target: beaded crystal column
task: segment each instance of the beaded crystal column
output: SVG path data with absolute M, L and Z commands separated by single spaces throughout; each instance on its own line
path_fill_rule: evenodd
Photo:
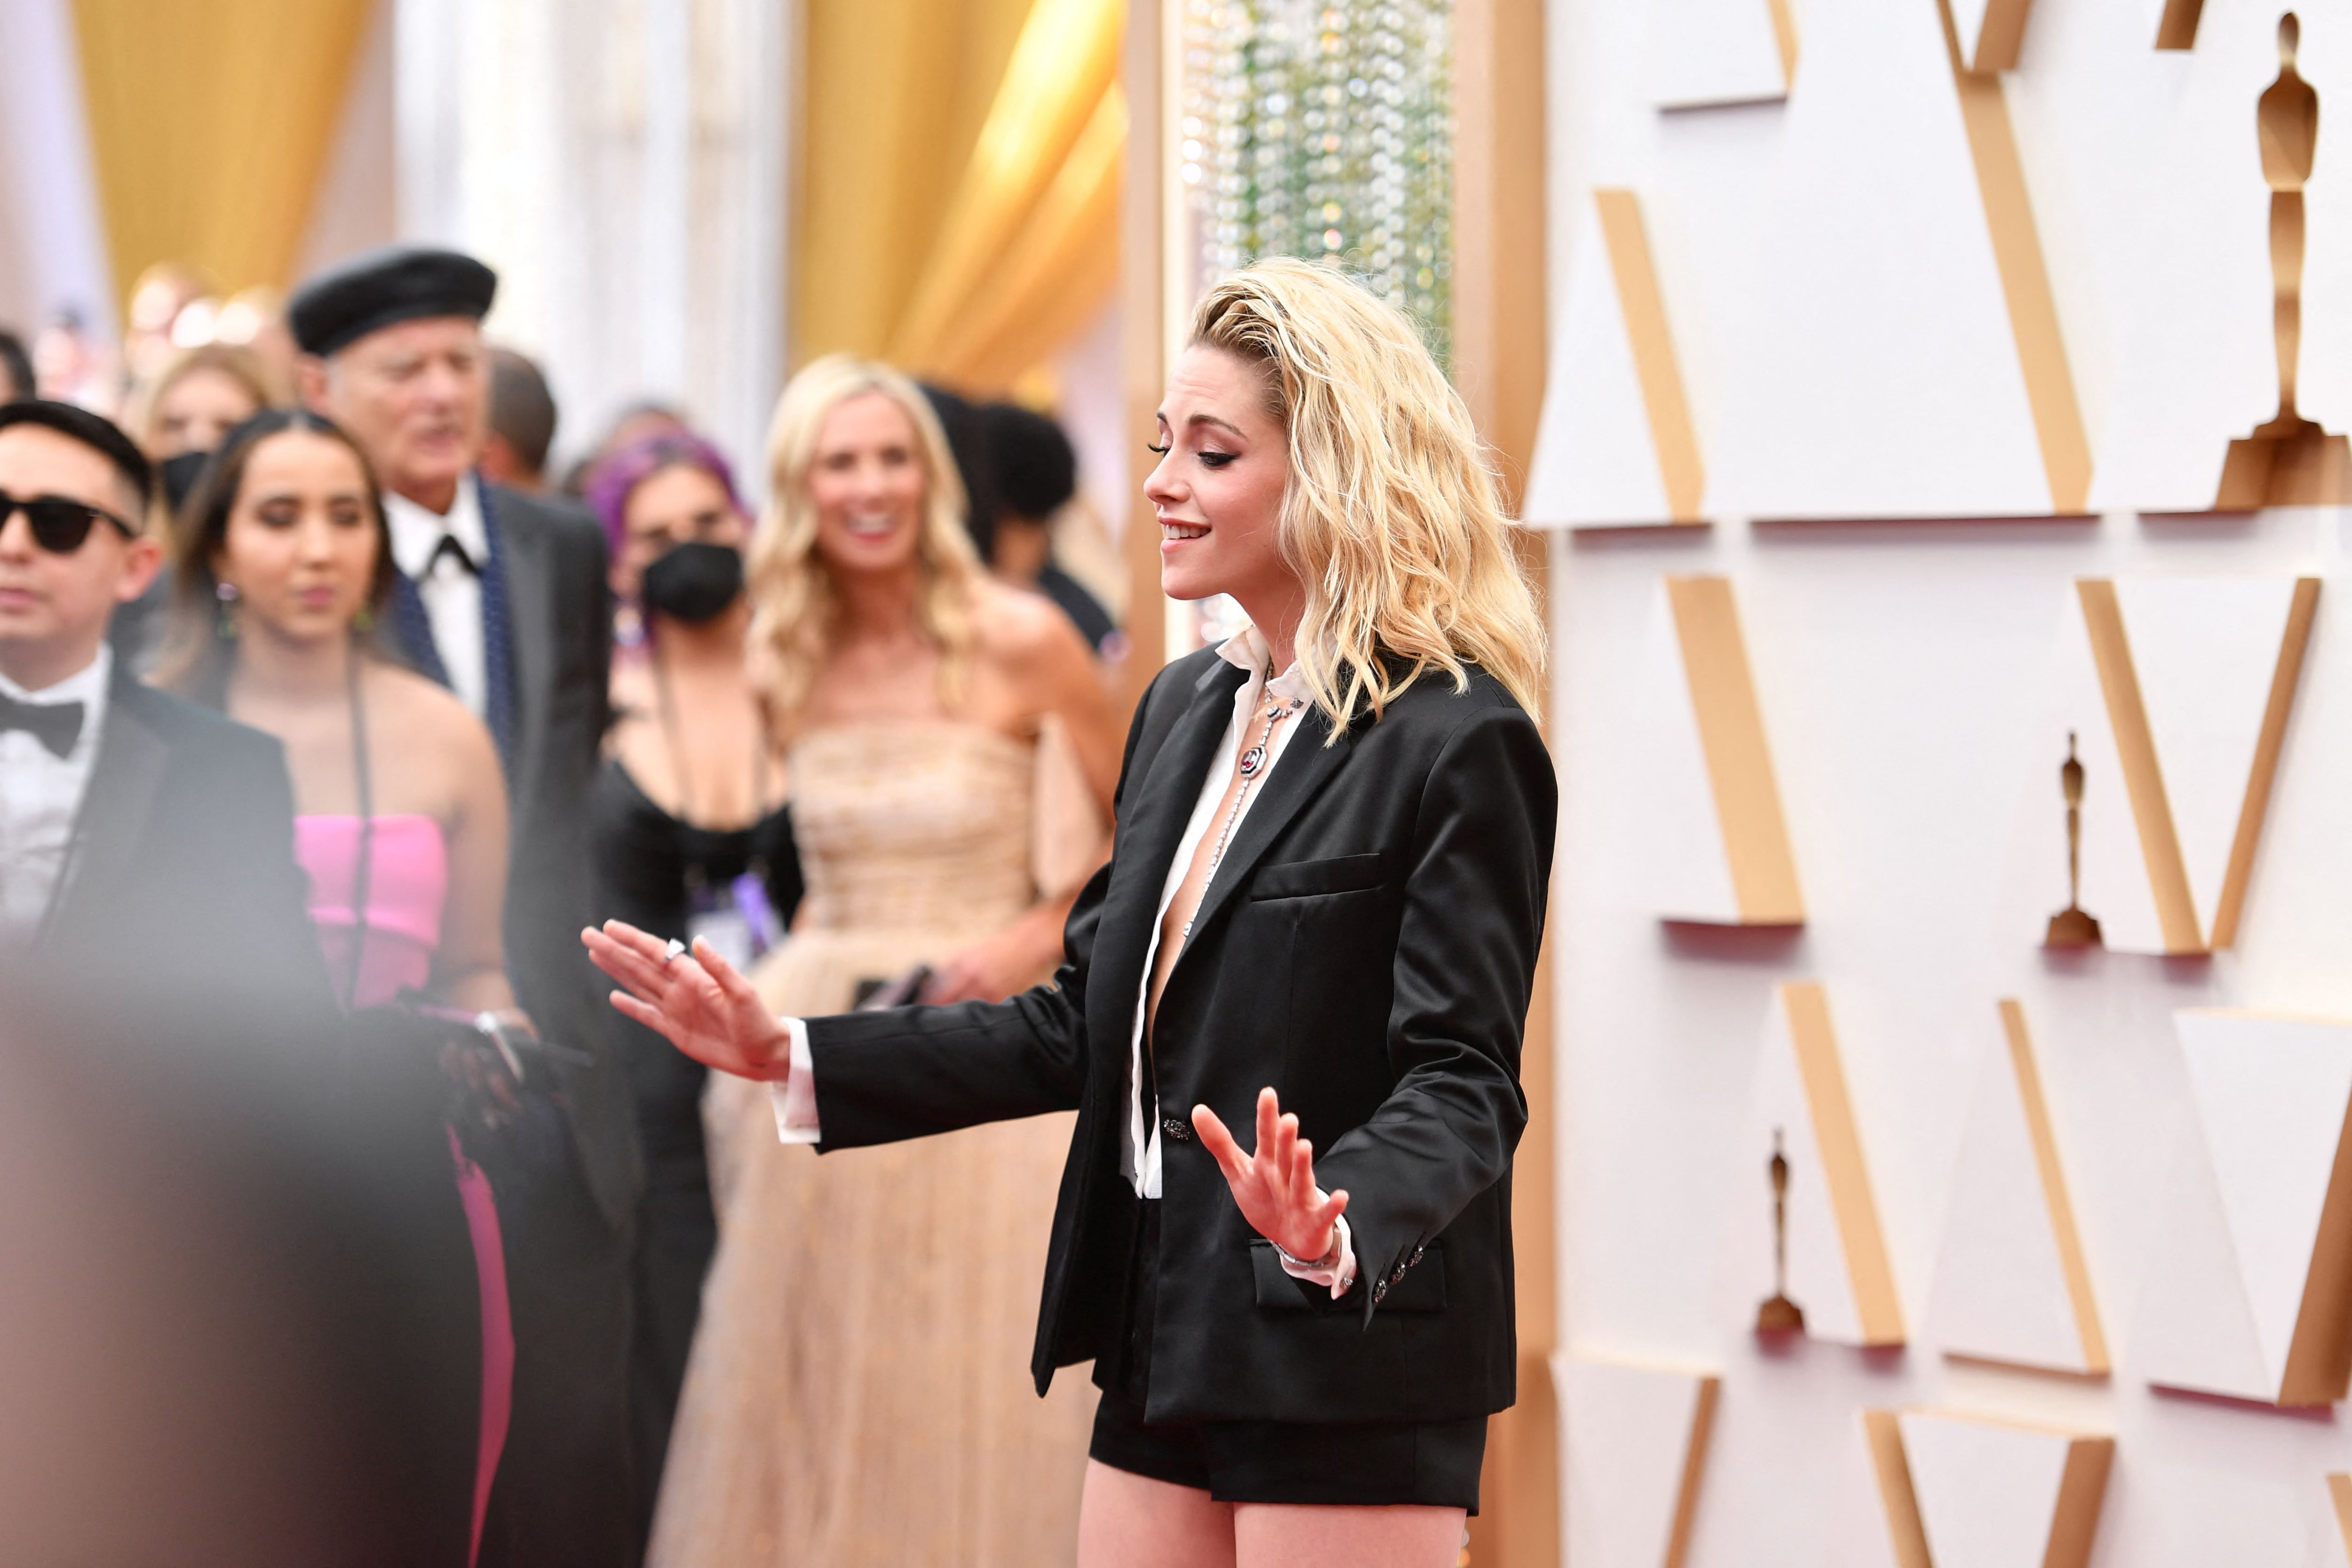
M 1185 65 L 1179 175 L 1192 193 L 1200 285 L 1262 256 L 1287 255 L 1326 261 L 1363 280 L 1412 314 L 1442 363 L 1450 348 L 1452 7 L 1448 0 L 1186 0 Z

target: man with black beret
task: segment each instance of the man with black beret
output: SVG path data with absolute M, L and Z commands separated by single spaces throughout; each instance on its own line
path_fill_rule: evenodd
M 507 1242 L 517 1352 L 513 1418 L 482 1544 L 482 1568 L 539 1563 L 583 1568 L 629 1562 L 635 1535 L 627 1402 L 630 1230 L 642 1172 L 629 1094 L 576 933 L 592 917 L 584 825 L 607 712 L 611 614 L 603 531 L 584 510 L 487 483 L 477 471 L 487 435 L 488 360 L 479 326 L 495 296 L 497 275 L 475 258 L 445 249 L 397 247 L 365 253 L 303 283 L 289 303 L 304 403 L 338 422 L 367 452 L 382 484 L 398 571 L 390 631 L 414 668 L 447 686 L 487 721 L 504 763 L 514 816 L 504 925 L 509 967 L 519 998 L 544 1037 L 571 1050 L 552 1058 L 567 1152 L 497 1183 Z

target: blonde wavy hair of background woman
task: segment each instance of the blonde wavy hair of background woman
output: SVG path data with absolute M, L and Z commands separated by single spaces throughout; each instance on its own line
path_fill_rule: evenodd
M 1280 258 L 1258 262 L 1213 284 L 1196 310 L 1191 341 L 1265 366 L 1272 412 L 1287 432 L 1289 476 L 1279 518 L 1278 548 L 1307 590 L 1295 644 L 1300 675 L 1338 732 L 1362 708 L 1374 715 L 1422 674 L 1442 668 L 1466 689 L 1466 664 L 1488 669 L 1530 714 L 1538 714 L 1547 634 L 1506 533 L 1509 526 L 1469 412 L 1403 312 L 1325 267 Z M 1383 654 L 1410 662 L 1402 670 L 1383 662 Z
M 841 353 L 814 360 L 793 378 L 780 398 L 767 445 L 771 495 L 749 552 L 750 582 L 756 606 L 750 634 L 754 678 L 767 697 L 772 721 L 782 734 L 792 734 L 835 638 L 842 610 L 837 586 L 817 545 L 818 518 L 806 482 L 826 416 L 840 404 L 866 394 L 880 393 L 900 407 L 916 431 L 926 499 L 917 552 L 924 581 L 919 602 L 920 625 L 941 648 L 941 700 L 953 705 L 973 647 L 972 596 L 985 576 L 961 518 L 966 496 L 942 429 L 927 399 L 910 379 L 887 366 Z

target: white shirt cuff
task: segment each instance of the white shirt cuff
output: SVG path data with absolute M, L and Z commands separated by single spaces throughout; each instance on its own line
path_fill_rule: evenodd
M 822 1141 L 814 1078 L 813 1058 L 805 1022 L 798 1017 L 783 1017 L 780 1021 L 790 1036 L 789 1076 L 782 1082 L 772 1082 L 768 1085 L 780 1141 L 787 1144 L 816 1144 Z
M 1285 1272 L 1296 1279 L 1327 1286 L 1333 1300 L 1344 1295 L 1355 1280 L 1357 1268 L 1349 1227 L 1343 1215 L 1334 1222 L 1339 1257 L 1333 1267 L 1320 1269 L 1294 1265 L 1276 1252 Z M 1318 1188 L 1318 1199 L 1324 1195 Z

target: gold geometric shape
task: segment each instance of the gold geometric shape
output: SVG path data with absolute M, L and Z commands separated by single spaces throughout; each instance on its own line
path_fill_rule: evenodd
M 1906 1342 L 1902 1312 L 1823 987 L 1816 982 L 1781 984 L 1779 989 L 1808 1106 L 1861 1331 L 1859 1344 L 1888 1348 Z
M 2006 1042 L 2032 1139 L 2038 1175 L 2064 1271 L 2068 1295 L 2088 1373 L 2104 1376 L 2110 1369 L 2108 1352 L 2094 1297 L 2086 1262 L 2027 1024 L 2020 1001 L 2004 997 L 2000 1004 Z
M 2105 577 L 2077 579 L 2079 599 L 2167 952 L 2194 956 L 2233 946 L 2315 611 L 2320 579 L 2302 576 L 2295 581 L 2210 933 L 2202 930 L 2115 584 Z
M 1570 1560 L 1685 1568 L 1721 1391 L 1720 1374 L 1599 1355 L 1563 1353 L 1551 1358 L 1565 1437 Z
M 2160 18 L 2155 47 L 2158 50 L 2186 51 L 2193 49 L 2205 0 L 2166 0 Z
M 1799 39 L 1791 0 L 1768 0 L 1775 40 L 1781 62 L 1784 88 L 1792 89 L 1799 58 Z
M 1664 310 L 1662 296 L 1636 194 L 1629 189 L 1603 188 L 1593 193 L 1672 519 L 1677 522 L 1696 521 L 1705 484 L 1705 473 Z
M 2338 1471 L 2328 1473 L 2326 1479 L 2334 1511 L 2347 1560 L 2352 1560 L 2352 1474 Z
M 1950 0 L 1937 0 L 1958 101 L 1984 206 L 1987 227 L 2007 305 L 2024 385 L 2040 447 L 2053 512 L 2078 513 L 2086 504 L 2092 471 L 2092 456 L 2014 133 L 1999 77 L 1979 71 L 2010 68 L 2025 18 L 2026 0 L 1990 0 L 1979 52 L 1988 36 L 1999 44 L 1995 17 L 2012 29 L 2008 65 L 1973 68 L 1964 59 Z
M 1970 9 L 1967 20 L 1975 24 L 1971 48 L 1963 51 L 1970 72 L 1988 75 L 2015 69 L 2032 0 L 1957 0 Z M 1963 42 L 1970 41 L 1965 22 L 1957 30 Z M 1962 22 L 1961 16 L 1956 12 L 1955 22 Z
M 2104 1378 L 2111 1364 L 2025 1015 L 2016 999 L 2000 1000 L 2005 1060 L 1987 1064 L 1965 1134 L 1953 1199 L 1936 1272 L 1929 1333 L 1948 1355 Z
M 1664 582 L 1710 783 L 1740 926 L 1790 926 L 1803 924 L 1805 912 L 1757 693 L 1729 579 L 1719 576 L 1667 576 Z
M 2114 1437 L 1956 1412 L 1865 1410 L 1864 1429 L 1895 1560 L 1901 1568 L 2006 1568 L 2007 1563 L 2038 1564 L 2040 1568 L 2085 1568 L 2093 1548 L 2115 1450 Z
M 2192 1106 L 2161 1201 L 2166 1225 L 2143 1287 L 2135 1323 L 2135 1355 L 2151 1383 L 2285 1407 L 2332 1405 L 2352 1393 L 2352 1023 L 2238 1010 L 2187 1009 L 2174 1015 Z

